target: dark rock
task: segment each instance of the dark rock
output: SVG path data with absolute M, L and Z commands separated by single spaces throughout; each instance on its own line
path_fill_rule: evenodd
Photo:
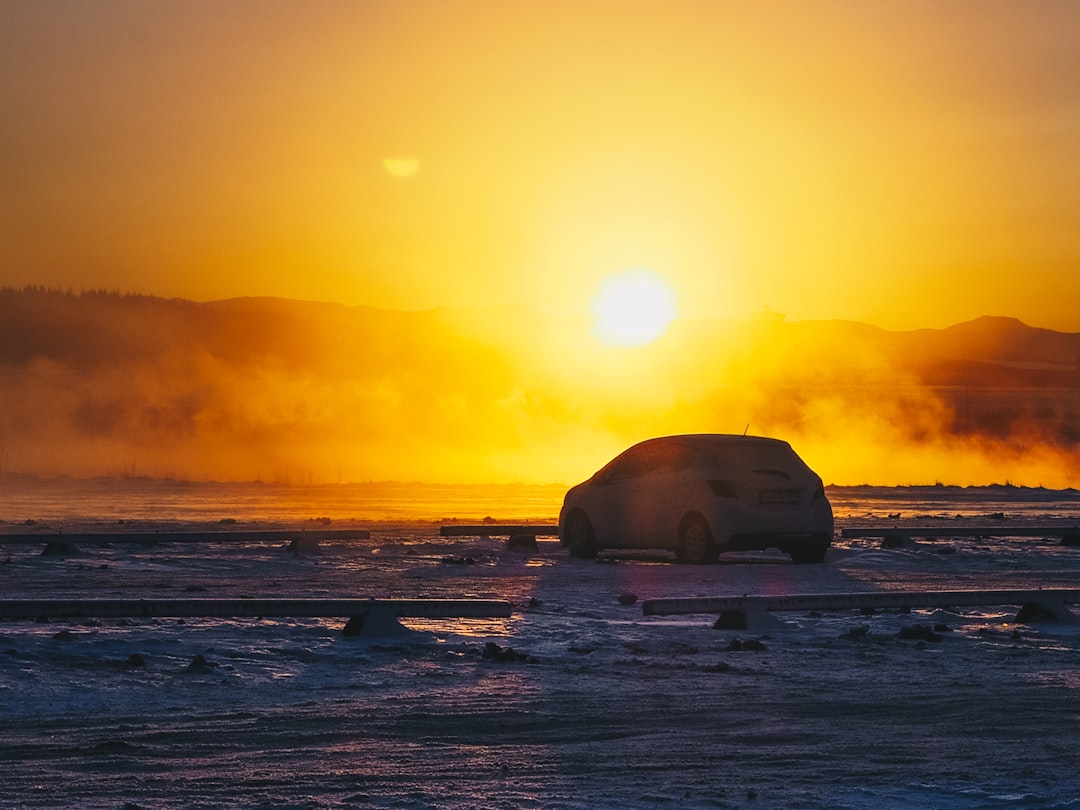
M 743 644 L 740 639 L 736 638 L 731 640 L 726 648 L 726 651 L 731 652 L 738 652 L 743 650 Z
M 1022 606 L 1014 620 L 1019 623 L 1056 623 L 1060 621 L 1059 616 L 1039 603 L 1029 603 Z
M 487 642 L 482 652 L 482 658 L 488 660 L 499 662 L 523 662 L 527 661 L 529 657 L 527 653 L 517 652 L 511 647 L 503 648 L 493 642 Z
M 1059 545 L 1066 547 L 1076 547 L 1080 546 L 1080 534 L 1072 533 L 1063 535 Z
M 847 637 L 853 640 L 862 640 L 866 638 L 869 632 L 869 625 L 859 625 L 848 629 Z
M 143 655 L 136 653 L 131 653 L 123 664 L 129 668 L 140 668 L 145 667 L 146 661 Z
M 535 535 L 528 535 L 521 534 L 510 536 L 506 542 L 506 549 L 512 551 L 521 551 L 530 552 L 538 550 L 537 541 Z
M 320 554 L 321 550 L 318 539 L 301 536 L 290 541 L 288 548 L 289 552 L 297 555 L 308 554 Z
M 53 635 L 52 638 L 62 642 L 70 642 L 75 639 L 75 634 L 70 631 L 65 629 Z
M 215 662 L 210 662 L 201 654 L 196 654 L 184 672 L 195 674 L 209 674 L 219 665 Z
M 448 556 L 442 558 L 440 562 L 445 565 L 472 565 L 476 563 L 475 558 L 468 556 Z
M 747 622 L 745 610 L 731 610 L 722 612 L 714 624 L 714 629 L 721 630 L 743 630 L 747 629 Z
M 362 635 L 363 631 L 363 627 L 367 616 L 362 614 L 356 616 L 350 617 L 343 628 L 342 633 L 342 637 L 358 637 Z
M 934 631 L 930 626 L 919 624 L 916 624 L 903 627 L 896 633 L 896 638 L 901 639 L 922 641 L 923 642 L 939 642 L 943 640 L 943 637 Z
M 732 671 L 732 667 L 725 662 L 720 662 L 716 664 L 705 668 L 705 672 L 716 673 L 727 673 Z
M 635 604 L 638 598 L 636 594 L 632 593 L 621 593 L 618 598 L 618 602 L 622 605 L 627 606 Z

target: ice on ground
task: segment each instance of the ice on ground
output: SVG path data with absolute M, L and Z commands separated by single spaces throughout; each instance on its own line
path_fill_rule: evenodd
M 949 610 L 793 612 L 768 633 L 714 629 L 715 615 L 643 616 L 641 602 L 649 598 L 922 589 L 1080 587 L 1079 551 L 1020 538 L 936 541 L 893 550 L 869 540 L 838 541 L 823 565 L 800 566 L 777 554 L 734 555 L 715 566 L 683 566 L 649 555 L 596 562 L 569 559 L 556 541 L 541 540 L 535 553 L 509 552 L 498 538 L 441 539 L 432 523 L 371 524 L 371 540 L 329 544 L 317 555 L 297 556 L 278 546 L 92 546 L 76 559 L 43 558 L 35 547 L 6 547 L 0 577 L 3 594 L 27 597 L 341 596 L 501 598 L 516 605 L 511 619 L 407 620 L 408 634 L 380 639 L 343 638 L 344 619 L 137 619 L 0 623 L 0 764 L 5 775 L 1 806 L 45 807 L 768 808 L 1031 808 L 1080 806 L 1080 780 L 1073 767 L 1080 703 L 1080 632 L 1075 625 L 1017 625 L 1014 605 Z M 904 633 L 916 625 L 932 633 Z

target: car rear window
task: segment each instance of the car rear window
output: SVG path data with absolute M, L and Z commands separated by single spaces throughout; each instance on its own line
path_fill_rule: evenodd
M 698 462 L 704 466 L 740 470 L 773 469 L 792 472 L 804 469 L 805 465 L 788 444 L 778 442 L 729 442 L 702 449 L 698 455 Z

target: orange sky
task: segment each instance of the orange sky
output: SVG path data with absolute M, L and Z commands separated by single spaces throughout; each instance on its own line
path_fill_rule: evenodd
M 522 304 L 550 313 L 583 315 L 604 276 L 639 267 L 667 278 L 685 315 L 742 318 L 767 306 L 791 319 L 846 318 L 893 328 L 939 327 L 985 314 L 1013 315 L 1037 326 L 1080 332 L 1080 6 L 1074 2 L 655 2 L 251 1 L 159 3 L 73 0 L 0 5 L 0 284 L 113 289 L 208 300 L 244 295 L 271 295 L 412 310 L 440 306 Z

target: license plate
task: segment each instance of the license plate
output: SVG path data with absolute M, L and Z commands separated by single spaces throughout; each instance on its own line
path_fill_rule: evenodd
M 798 504 L 800 500 L 799 492 L 794 490 L 764 490 L 759 493 L 759 502 L 763 504 Z

